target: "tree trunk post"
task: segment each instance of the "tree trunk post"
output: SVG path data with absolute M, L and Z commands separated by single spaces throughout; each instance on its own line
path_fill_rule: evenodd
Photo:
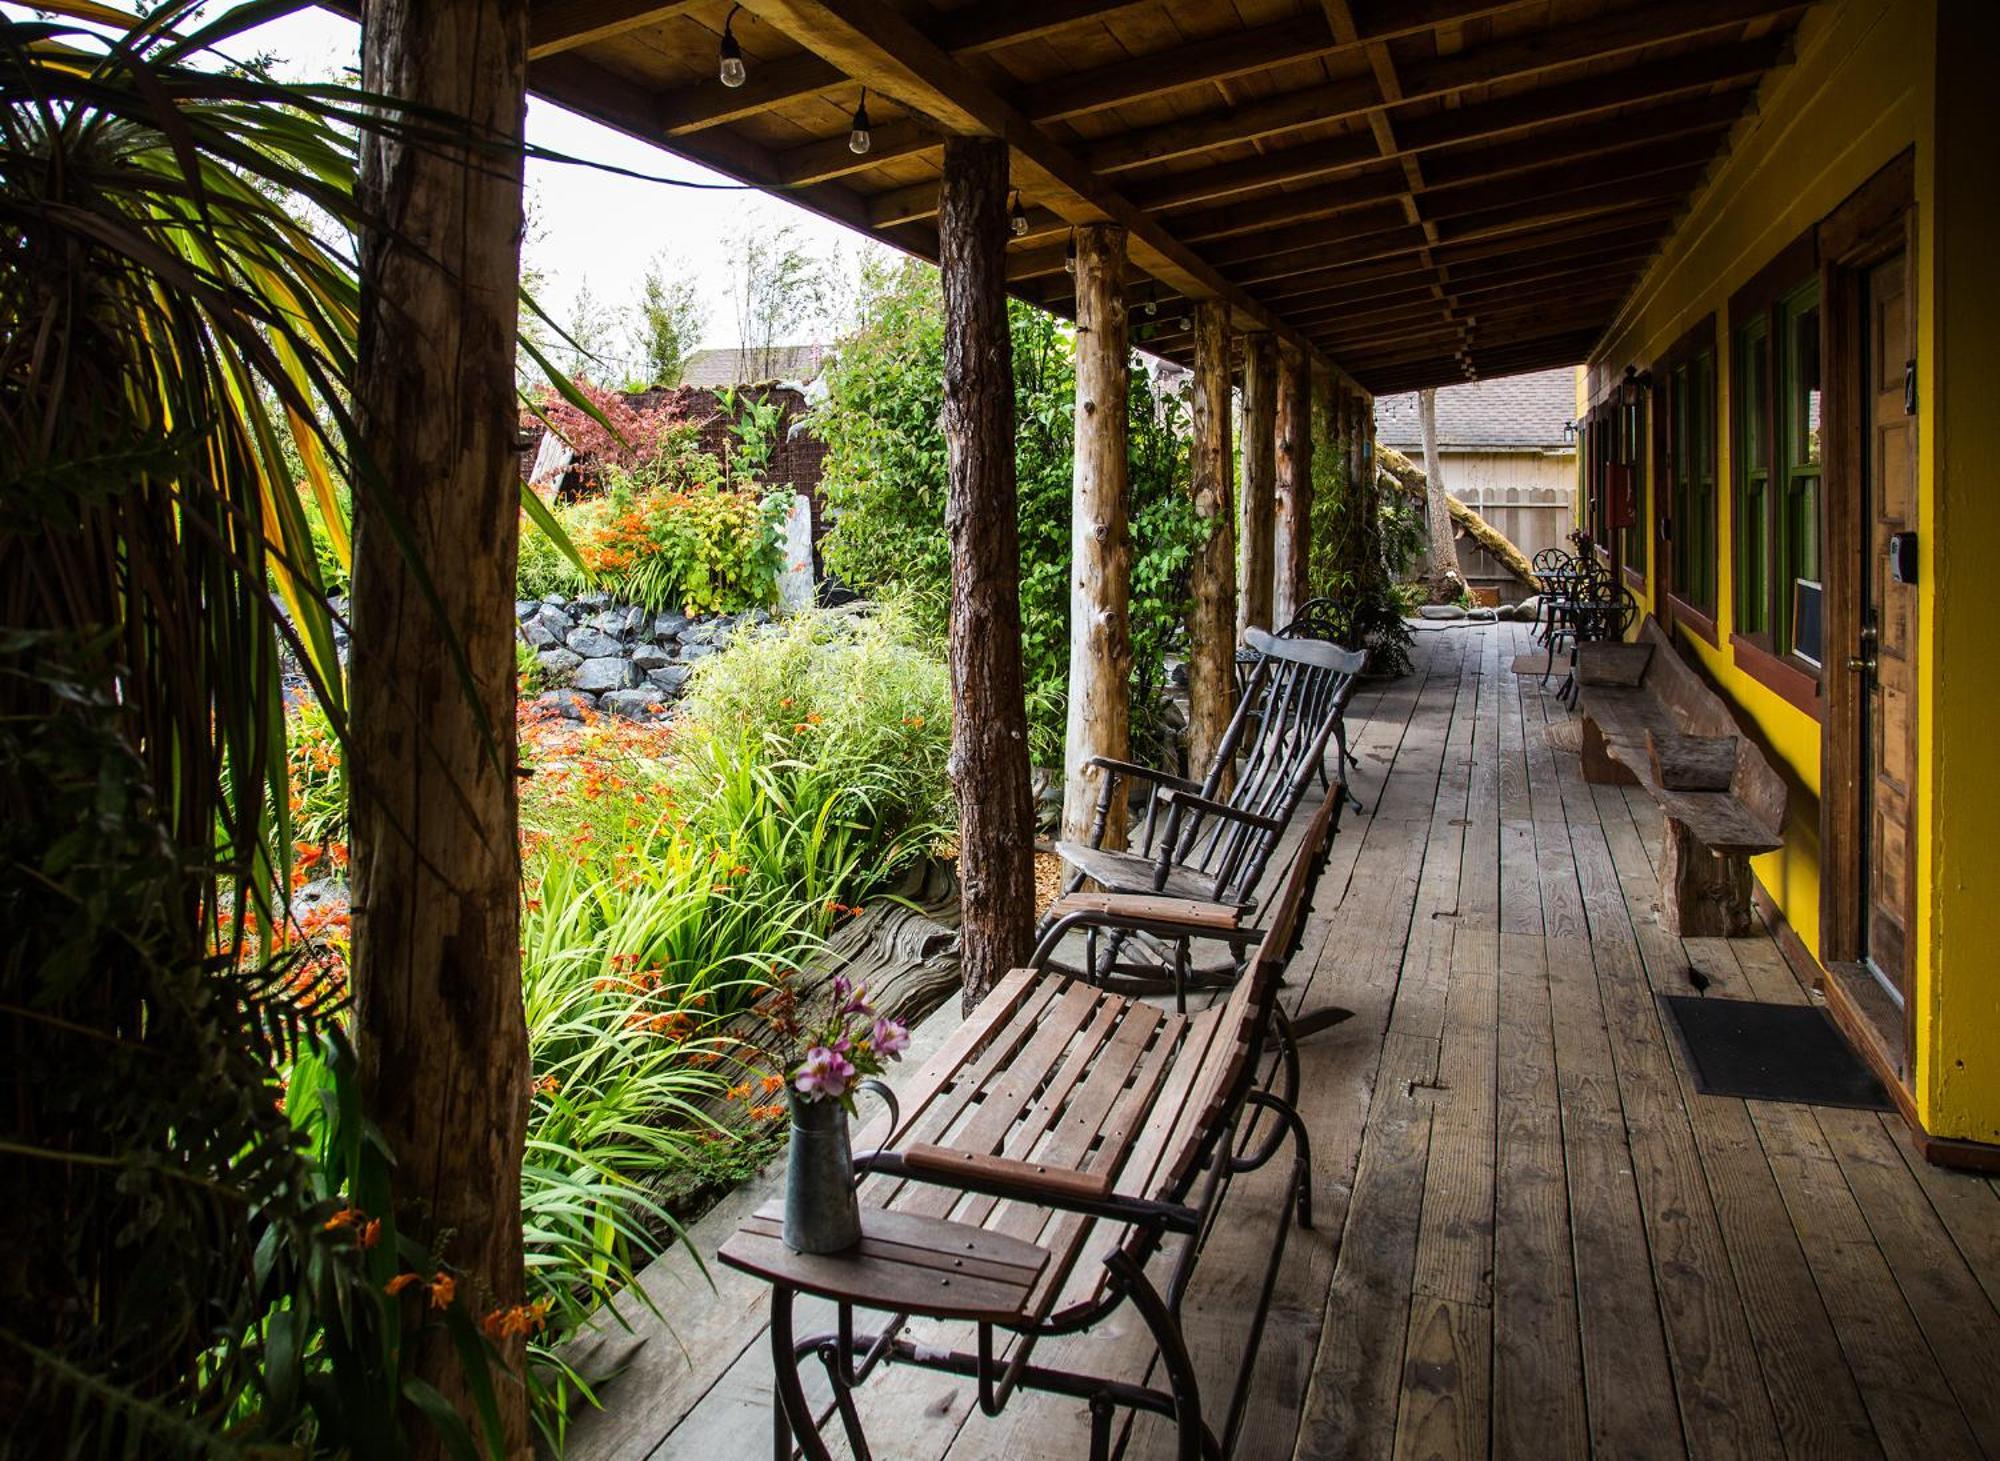
M 1189 735 L 1190 768 L 1196 779 L 1205 775 L 1224 736 L 1233 709 L 1236 594 L 1231 491 L 1229 321 L 1227 305 L 1215 300 L 1203 300 L 1196 305 L 1192 427 L 1191 487 L 1196 515 L 1210 524 L 1210 537 L 1190 564 L 1192 604 L 1188 623 Z
M 1132 655 L 1129 619 L 1131 548 L 1128 519 L 1129 345 L 1124 289 L 1125 230 L 1112 224 L 1084 224 L 1077 229 L 1077 312 L 1070 626 L 1071 636 L 1062 835 L 1067 841 L 1088 841 L 1103 774 L 1086 766 L 1092 756 L 1129 759 L 1129 703 Z M 1122 798 L 1110 810 L 1106 846 L 1123 846 L 1125 811 Z
M 473 145 L 363 135 L 360 184 L 371 227 L 360 242 L 361 305 L 354 403 L 361 459 L 374 464 L 375 484 L 355 494 L 352 611 L 351 826 L 357 1045 L 364 1106 L 395 1156 L 394 1196 L 402 1234 L 438 1247 L 457 1279 L 457 1301 L 476 1315 L 523 1302 L 520 1176 L 531 1080 L 520 976 L 515 631 L 513 612 L 520 508 L 515 375 L 528 6 L 525 0 L 464 0 L 447 5 L 371 0 L 364 7 L 363 85 L 462 122 Z M 415 1376 L 432 1384 L 480 1434 L 471 1388 L 441 1326 L 418 1331 L 423 1301 L 404 1297 Z M 495 1377 L 506 1455 L 527 1457 L 531 1444 L 524 1386 Z M 410 555 L 427 568 L 435 610 L 382 511 L 393 500 L 407 522 Z M 446 1455 L 436 1430 L 406 1406 L 415 1457 Z M 519 1372 L 525 1343 L 500 1340 L 503 1361 Z
M 1287 345 L 1280 349 L 1277 371 L 1273 623 L 1281 626 L 1291 621 L 1308 596 L 1307 586 L 1312 494 L 1312 366 L 1303 353 Z
M 1439 456 L 1435 387 L 1421 389 L 1418 400 L 1420 431 L 1425 462 L 1426 486 L 1425 492 L 1427 577 L 1430 597 L 1433 604 L 1453 601 L 1465 586 L 1458 555 L 1453 524 L 1447 500 Z
M 953 695 L 951 771 L 959 812 L 963 1005 L 968 1013 L 1007 971 L 1027 961 L 1034 917 L 1033 814 L 1022 665 L 1011 343 L 1004 290 L 1008 149 L 999 139 L 952 136 L 945 140 L 939 217 L 940 256 L 946 327 L 944 423 L 950 461 L 946 519 L 952 562 L 949 650 Z
M 1244 335 L 1243 400 L 1243 433 L 1241 447 L 1241 580 L 1237 611 L 1238 640 L 1248 628 L 1272 628 L 1275 519 L 1276 385 L 1275 340 L 1268 331 Z

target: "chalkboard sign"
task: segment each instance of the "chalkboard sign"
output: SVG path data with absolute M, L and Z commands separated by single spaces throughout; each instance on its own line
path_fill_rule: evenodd
M 1795 580 L 1793 612 L 1793 654 L 1817 668 L 1821 666 L 1823 651 L 1823 588 L 1820 582 L 1800 578 Z

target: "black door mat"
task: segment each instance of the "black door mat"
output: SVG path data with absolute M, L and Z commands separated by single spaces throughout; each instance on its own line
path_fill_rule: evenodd
M 1891 1109 L 1880 1083 L 1847 1043 L 1830 1017 L 1819 1007 L 1691 996 L 1660 996 L 1681 1032 L 1700 1093 L 1749 1099 L 1882 1110 Z

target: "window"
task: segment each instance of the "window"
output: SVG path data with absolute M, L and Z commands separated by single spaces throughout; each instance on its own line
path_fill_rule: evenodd
M 1657 441 L 1658 473 L 1666 515 L 1661 526 L 1672 592 L 1680 601 L 1711 619 L 1715 613 L 1717 568 L 1717 467 L 1714 328 L 1712 318 L 1682 339 L 1655 369 L 1656 410 L 1660 413 Z
M 1817 604 L 1821 581 L 1822 389 L 1819 286 L 1809 238 L 1785 252 L 1733 301 L 1735 377 L 1733 382 L 1736 632 L 1764 651 L 1816 670 L 1820 653 L 1813 623 L 1795 623 L 1800 601 Z
M 1633 513 L 1631 526 L 1622 530 L 1622 557 L 1624 564 L 1643 579 L 1647 570 L 1649 469 L 1644 448 L 1645 436 L 1645 404 L 1643 400 L 1628 406 L 1621 406 L 1618 414 L 1621 443 L 1620 458 L 1630 464 L 1630 485 Z

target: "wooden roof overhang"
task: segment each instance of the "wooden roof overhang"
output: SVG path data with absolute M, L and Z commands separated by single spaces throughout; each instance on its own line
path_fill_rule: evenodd
M 1029 228 L 1008 244 L 1011 289 L 1065 315 L 1074 307 L 1064 256 L 1071 225 L 1110 220 L 1129 230 L 1135 342 L 1171 360 L 1191 359 L 1188 300 L 1222 298 L 1238 330 L 1273 330 L 1376 394 L 1567 364 L 1586 355 L 1686 205 L 1770 69 L 1785 62 L 1804 0 L 743 0 L 732 25 L 750 72 L 740 89 L 720 84 L 717 55 L 731 0 L 534 0 L 529 84 L 552 101 L 932 260 L 943 136 L 963 132 L 1005 138 Z M 865 86 L 874 144 L 864 156 L 848 149 L 850 120 Z

